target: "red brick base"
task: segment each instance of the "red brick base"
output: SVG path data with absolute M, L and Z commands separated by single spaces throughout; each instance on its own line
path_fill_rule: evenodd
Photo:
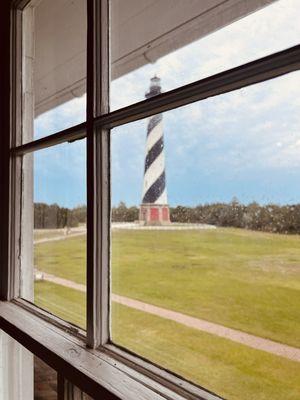
M 151 204 L 142 204 L 140 207 L 139 219 L 140 223 L 142 223 L 146 225 L 163 225 L 170 224 L 170 220 L 169 209 L 168 205 L 161 205 L 153 204 L 149 203 Z

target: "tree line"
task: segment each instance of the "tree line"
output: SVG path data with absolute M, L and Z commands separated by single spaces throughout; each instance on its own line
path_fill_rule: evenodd
M 300 204 L 279 206 L 275 204 L 260 205 L 255 202 L 246 205 L 242 204 L 235 198 L 229 203 L 224 203 L 220 202 L 208 204 L 203 204 L 193 207 L 182 206 L 170 207 L 170 218 L 172 222 L 183 223 L 200 223 L 209 224 L 222 227 L 234 227 L 262 231 L 278 233 L 300 233 Z M 139 208 L 134 206 L 128 208 L 125 203 L 121 203 L 116 207 L 112 207 L 112 221 L 119 222 L 132 222 L 138 220 L 139 214 Z
M 207 204 L 203 204 L 193 207 L 180 206 L 170 207 L 170 217 L 172 222 L 183 223 L 201 223 L 210 224 L 222 227 L 234 227 L 262 231 L 280 233 L 300 233 L 300 204 L 282 206 L 274 204 L 261 205 L 255 202 L 245 205 L 240 203 L 237 199 L 233 199 L 230 203 L 222 203 L 222 202 Z M 44 203 L 36 203 L 34 206 L 34 224 L 35 228 L 56 228 L 73 227 L 77 226 L 81 223 L 86 223 L 86 206 L 79 206 L 72 209 L 60 207 L 56 204 L 48 205 Z M 125 203 L 121 202 L 118 206 L 112 207 L 111 216 L 113 222 L 133 222 L 138 220 L 139 216 L 139 207 L 133 206 L 127 207 Z
M 34 229 L 55 229 L 69 227 L 75 227 L 82 223 L 86 223 L 86 206 L 79 206 L 72 209 L 61 207 L 56 204 L 49 205 L 45 203 L 34 203 Z
M 300 204 L 279 206 L 275 204 L 261 205 L 255 202 L 246 205 L 240 204 L 237 200 L 230 203 L 219 203 L 200 205 L 193 207 L 184 207 L 180 206 L 170 209 L 170 217 L 173 222 L 200 223 L 210 224 L 222 227 L 233 227 L 261 231 L 279 233 L 300 233 Z

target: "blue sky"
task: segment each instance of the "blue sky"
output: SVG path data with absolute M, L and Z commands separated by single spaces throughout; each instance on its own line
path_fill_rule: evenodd
M 219 201 L 229 201 L 235 196 L 243 203 L 254 201 L 261 203 L 300 203 L 300 120 L 299 105 L 300 71 L 285 76 L 164 113 L 163 119 L 165 140 L 167 186 L 169 205 L 191 205 Z M 112 82 L 111 108 L 114 109 L 142 99 L 148 88 L 150 79 L 155 73 L 161 77 L 164 91 L 285 48 L 298 44 L 300 33 L 299 15 L 300 5 L 299 0 L 281 0 L 276 3 L 157 61 Z M 35 158 L 35 200 L 72 207 L 86 202 L 85 183 L 85 141 L 70 143 L 37 152 Z M 116 128 L 112 132 L 112 204 L 123 201 L 130 205 L 140 205 L 141 198 L 147 119 Z M 35 121 L 35 137 L 40 137 L 83 121 L 85 117 L 85 97 L 83 96 L 39 116 Z

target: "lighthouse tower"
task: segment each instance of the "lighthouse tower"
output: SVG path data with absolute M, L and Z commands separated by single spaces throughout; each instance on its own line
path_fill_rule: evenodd
M 164 141 L 163 135 L 162 114 L 158 114 L 149 118 L 147 129 L 146 146 L 146 151 L 143 186 L 142 201 L 140 208 L 140 213 L 139 217 L 140 223 L 147 225 L 161 225 L 170 223 L 169 210 L 167 199 L 165 168 Z M 146 93 L 146 99 L 161 93 L 160 78 L 156 77 L 151 78 L 150 89 L 148 93 Z

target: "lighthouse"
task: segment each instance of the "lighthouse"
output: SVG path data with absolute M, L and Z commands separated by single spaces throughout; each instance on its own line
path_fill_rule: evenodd
M 143 186 L 142 200 L 139 217 L 140 223 L 146 225 L 162 225 L 170 223 L 169 208 L 167 198 L 165 163 L 163 125 L 163 118 L 162 114 L 158 114 L 149 118 L 147 128 L 146 145 Z M 146 94 L 146 98 L 150 98 L 161 93 L 160 78 L 154 76 L 151 80 L 149 92 Z

